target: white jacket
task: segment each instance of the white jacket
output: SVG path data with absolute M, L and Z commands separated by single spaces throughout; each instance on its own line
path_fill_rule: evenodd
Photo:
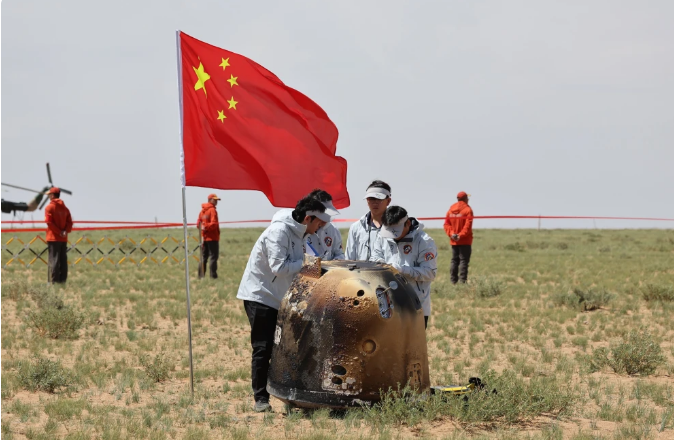
M 326 261 L 333 260 L 344 260 L 345 257 L 342 244 L 342 239 L 340 231 L 331 223 L 328 223 L 313 234 L 306 236 L 306 243 L 311 245 L 318 253 L 319 257 Z
M 369 212 L 358 221 L 352 224 L 349 230 L 347 239 L 346 258 L 348 260 L 368 261 L 372 255 L 372 248 L 379 235 L 380 228 L 376 228 L 371 221 L 371 213 Z
M 278 310 L 282 299 L 290 286 L 294 275 L 298 273 L 303 265 L 304 249 L 304 234 L 307 227 L 295 221 L 292 217 L 292 210 L 285 209 L 276 213 L 272 219 L 272 223 L 259 237 L 252 250 L 239 287 L 237 298 L 243 300 L 258 302 Z
M 389 264 L 396 268 L 405 277 L 416 292 L 421 302 L 425 316 L 430 316 L 431 308 L 430 294 L 431 290 L 431 282 L 435 279 L 437 271 L 437 248 L 432 238 L 423 231 L 423 225 L 413 218 L 409 218 L 412 222 L 411 231 L 402 239 L 397 242 L 393 239 L 377 238 L 370 261 Z

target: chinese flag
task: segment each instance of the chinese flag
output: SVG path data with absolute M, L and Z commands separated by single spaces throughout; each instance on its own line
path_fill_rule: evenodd
M 248 58 L 202 42 L 179 31 L 180 85 L 182 113 L 184 185 L 232 190 L 261 190 L 275 207 L 294 207 L 299 199 L 317 187 L 332 194 L 334 207 L 341 208 L 349 206 L 349 198 L 346 187 L 347 160 L 335 155 L 338 129 L 320 107 L 305 95 L 287 86 L 271 72 Z

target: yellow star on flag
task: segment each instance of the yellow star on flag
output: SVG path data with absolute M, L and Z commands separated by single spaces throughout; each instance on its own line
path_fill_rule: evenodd
M 227 80 L 230 84 L 232 88 L 235 85 L 239 86 L 238 85 L 237 81 L 238 77 L 234 77 L 233 75 L 230 75 L 230 79 Z
M 226 59 L 222 58 L 222 63 L 218 66 L 221 66 L 223 68 L 223 72 L 226 68 L 226 67 L 230 66 L 229 62 L 229 58 Z
M 195 91 L 198 91 L 199 89 L 203 89 L 206 96 L 207 94 L 205 86 L 205 82 L 210 79 L 210 75 L 205 72 L 202 63 L 200 63 L 198 68 L 193 67 L 196 74 L 198 80 L 194 87 Z
M 229 109 L 233 109 L 232 108 L 236 110 L 236 105 L 238 104 L 237 100 L 236 102 L 232 96 L 231 100 L 227 101 L 229 104 Z
M 217 119 L 224 123 L 224 119 L 226 119 L 226 116 L 224 114 L 224 110 L 218 110 L 218 117 Z

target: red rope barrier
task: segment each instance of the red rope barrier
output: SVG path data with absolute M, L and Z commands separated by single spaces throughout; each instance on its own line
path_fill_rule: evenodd
M 76 221 L 75 224 L 91 224 L 112 225 L 114 226 L 76 227 L 72 231 L 120 230 L 131 229 L 143 229 L 179 227 L 184 225 L 181 223 L 162 223 L 142 222 L 120 221 Z M 465 219 L 550 219 L 574 220 L 581 219 L 606 220 L 650 221 L 663 221 L 674 222 L 674 218 L 627 217 L 593 216 L 524 216 L 498 215 L 496 216 L 483 216 L 461 217 Z M 44 232 L 46 227 L 41 228 L 10 228 L 1 230 L 2 233 L 19 232 Z M 271 223 L 271 220 L 237 220 L 235 221 L 223 221 L 219 224 Z M 419 217 L 418 220 L 425 221 L 444 221 L 446 217 Z M 31 224 L 36 222 L 23 220 L 21 221 L 2 221 L 2 223 L 9 224 Z M 351 222 L 355 222 L 359 219 L 347 219 L 337 218 L 332 221 L 336 223 Z M 188 223 L 188 226 L 196 226 L 196 223 Z

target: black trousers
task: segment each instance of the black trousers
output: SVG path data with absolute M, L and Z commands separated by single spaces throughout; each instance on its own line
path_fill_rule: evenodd
M 53 283 L 65 283 L 68 275 L 67 252 L 67 242 L 61 242 L 51 241 L 47 243 L 48 249 L 49 281 Z
M 217 262 L 219 254 L 219 241 L 204 241 L 202 245 L 202 249 L 203 259 L 201 263 L 202 265 L 202 276 L 205 276 L 207 266 L 209 269 L 211 278 L 217 278 Z
M 273 345 L 278 310 L 260 303 L 244 300 L 244 307 L 250 323 L 251 329 L 252 363 L 251 375 L 254 397 L 256 402 L 262 401 L 269 402 L 269 394 L 266 388 L 269 368 Z
M 468 270 L 472 249 L 471 245 L 452 245 L 452 256 L 450 268 L 450 281 L 455 284 L 459 281 L 463 283 L 467 282 Z

